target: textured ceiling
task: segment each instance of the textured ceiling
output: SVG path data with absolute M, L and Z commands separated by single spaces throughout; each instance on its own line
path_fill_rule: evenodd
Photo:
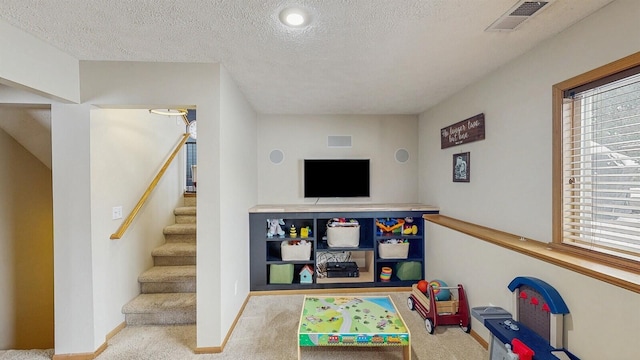
M 322 1 L 224 0 L 0 0 L 0 18 L 81 60 L 109 60 L 175 62 L 220 62 L 226 67 L 256 111 L 267 114 L 417 114 L 439 102 L 607 4 L 613 0 L 556 0 L 514 32 L 487 32 L 483 31 L 515 4 L 517 0 L 326 0 Z M 310 25 L 303 29 L 288 29 L 278 21 L 279 11 L 290 4 L 305 8 L 313 16 Z

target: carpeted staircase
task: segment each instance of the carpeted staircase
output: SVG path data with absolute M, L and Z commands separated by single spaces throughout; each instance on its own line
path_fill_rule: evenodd
M 174 210 L 175 218 L 175 223 L 164 228 L 165 243 L 152 251 L 154 266 L 141 274 L 138 278 L 141 294 L 125 305 L 122 310 L 125 316 L 127 326 L 144 325 L 159 325 L 192 324 L 196 323 L 196 197 L 184 196 L 184 207 L 179 207 Z

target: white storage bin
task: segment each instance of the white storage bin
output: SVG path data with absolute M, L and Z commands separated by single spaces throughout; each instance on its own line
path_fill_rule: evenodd
M 329 247 L 343 247 L 347 248 L 352 247 L 359 247 L 360 229 L 360 225 L 355 226 L 343 226 L 327 227 L 327 243 Z
M 393 244 L 389 244 L 380 242 L 378 245 L 378 254 L 381 259 L 406 259 L 408 256 L 409 248 L 409 244 L 408 242 Z
M 283 261 L 302 260 L 310 260 L 311 252 L 311 242 L 296 244 L 298 245 L 291 245 L 286 241 L 281 241 L 281 256 Z

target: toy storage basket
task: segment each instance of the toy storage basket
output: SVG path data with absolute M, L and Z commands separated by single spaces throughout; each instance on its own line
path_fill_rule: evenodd
M 281 241 L 281 256 L 283 261 L 302 260 L 309 260 L 311 255 L 311 242 L 296 244 L 298 245 L 291 245 L 286 241 Z
M 290 284 L 293 282 L 294 270 L 294 264 L 269 264 L 269 284 Z
M 405 259 L 408 257 L 409 247 L 409 243 L 407 242 L 403 243 L 391 244 L 380 242 L 378 244 L 378 252 L 379 258 L 384 259 Z
M 343 247 L 347 248 L 352 247 L 359 247 L 360 229 L 360 225 L 355 226 L 345 226 L 327 227 L 327 243 L 329 247 Z

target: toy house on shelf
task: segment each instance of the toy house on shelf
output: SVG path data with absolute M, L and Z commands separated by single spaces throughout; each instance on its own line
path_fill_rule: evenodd
M 300 283 L 303 284 L 311 284 L 313 281 L 313 270 L 309 265 L 305 265 L 301 270 L 299 273 L 300 277 Z

